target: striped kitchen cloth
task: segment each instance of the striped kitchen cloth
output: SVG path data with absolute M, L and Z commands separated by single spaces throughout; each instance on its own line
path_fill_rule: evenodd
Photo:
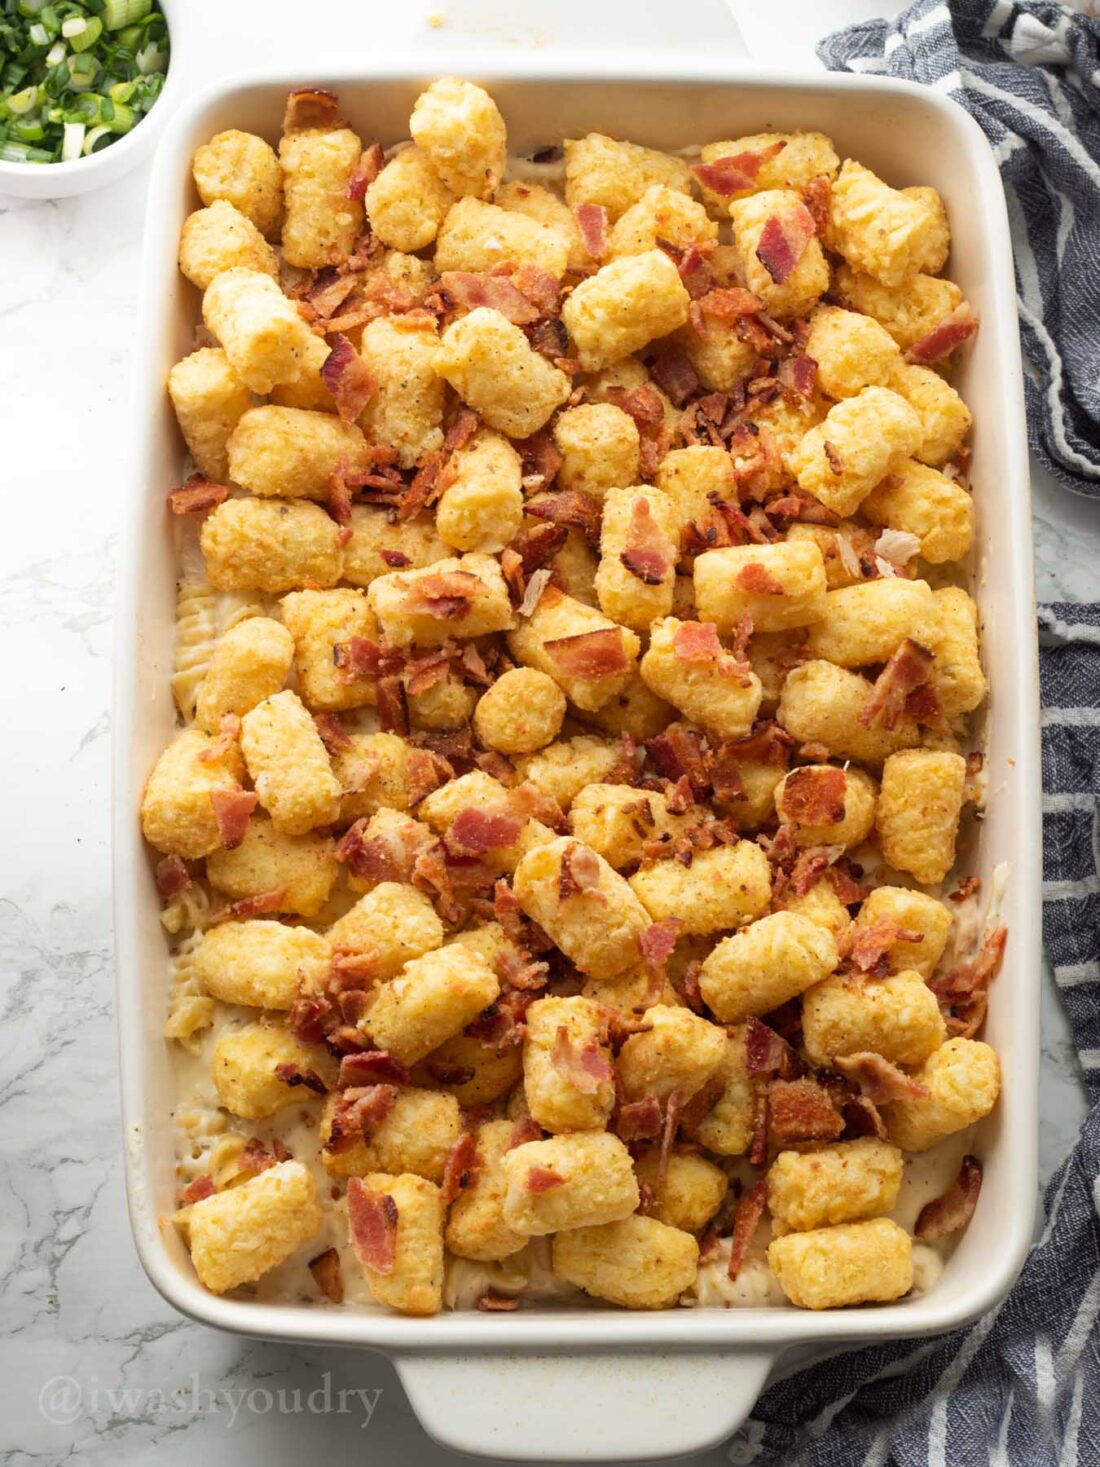
M 1070 1467 L 1100 1464 L 1100 1091 L 1100 857 L 1097 841 L 1100 791 L 1100 606 L 1057 604 L 1039 607 L 1044 806 L 1044 940 L 1067 1010 L 1093 1105 L 1073 1151 L 1049 1184 L 1044 1200 L 1045 1224 L 1008 1299 L 970 1327 L 930 1340 L 908 1340 L 846 1352 L 799 1372 L 767 1390 L 729 1446 L 730 1462 L 767 1467 Z
M 817 52 L 829 69 L 885 74 L 916 81 L 946 92 L 975 116 L 993 147 L 1004 182 L 1014 245 L 1021 337 L 1027 365 L 1025 381 L 1031 447 L 1044 466 L 1072 491 L 1100 497 L 1100 21 L 1048 0 L 917 0 L 892 21 L 876 19 L 827 36 Z

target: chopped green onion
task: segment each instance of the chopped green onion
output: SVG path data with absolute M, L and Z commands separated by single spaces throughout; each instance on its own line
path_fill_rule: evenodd
M 7 105 L 11 112 L 17 116 L 27 115 L 39 104 L 38 87 L 31 86 L 7 98 Z
M 36 46 L 48 46 L 50 39 L 49 33 L 44 25 L 38 21 L 29 28 L 28 35 L 31 42 Z
M 89 131 L 84 141 L 83 152 L 85 156 L 91 155 L 100 141 L 105 138 L 109 138 L 112 130 L 106 126 L 100 126 Z
M 46 136 L 42 124 L 36 121 L 13 121 L 9 127 L 9 131 L 17 140 L 28 143 L 41 141 Z
M 64 60 L 68 53 L 66 48 L 62 41 L 57 41 L 47 53 L 45 61 L 48 66 L 54 67 Z
M 63 139 L 61 151 L 61 161 L 74 161 L 80 157 L 86 133 L 86 128 L 84 124 L 79 122 L 66 122 L 63 126 Z
M 41 163 L 48 163 L 54 161 L 52 153 L 48 151 L 28 146 L 25 144 L 13 141 L 5 141 L 0 147 L 0 161 L 22 163 L 28 162 Z
M 145 18 L 152 8 L 152 0 L 106 0 L 103 15 L 107 29 L 113 31 L 133 24 Z
M 167 54 L 157 48 L 156 42 L 151 42 L 136 54 L 136 64 L 139 71 L 142 75 L 146 75 L 163 70 L 167 61 Z
M 86 52 L 99 40 L 103 32 L 103 23 L 97 16 L 92 16 L 83 22 L 83 27 L 80 32 L 70 37 L 73 49 L 78 52 Z M 62 26 L 62 35 L 66 34 L 65 25 Z

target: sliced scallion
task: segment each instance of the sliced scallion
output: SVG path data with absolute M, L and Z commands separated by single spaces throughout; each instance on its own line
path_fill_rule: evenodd
M 103 18 L 107 29 L 111 31 L 117 30 L 144 19 L 152 10 L 152 0 L 106 0 L 103 12 Z
M 77 122 L 65 122 L 63 126 L 63 139 L 61 151 L 61 161 L 74 161 L 80 157 L 86 134 L 85 124 Z

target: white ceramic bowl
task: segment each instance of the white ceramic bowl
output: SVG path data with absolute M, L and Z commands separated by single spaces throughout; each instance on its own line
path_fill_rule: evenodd
M 978 517 L 975 588 L 983 612 L 985 661 L 993 684 L 988 755 L 990 806 L 969 866 L 988 887 L 995 864 L 1011 862 L 1004 906 L 1011 929 L 1006 959 L 992 993 L 987 1034 L 1004 1066 L 1003 1099 L 978 1134 L 985 1179 L 978 1211 L 933 1290 L 909 1301 L 818 1314 L 787 1308 L 632 1313 L 603 1308 L 525 1308 L 514 1314 L 451 1313 L 427 1320 L 217 1297 L 203 1290 L 167 1217 L 174 1207 L 171 1073 L 162 1030 L 169 979 L 150 856 L 142 844 L 137 813 L 143 781 L 176 726 L 171 691 L 176 570 L 164 492 L 178 480 L 183 450 L 163 386 L 169 366 L 191 348 L 199 297 L 176 270 L 179 225 L 196 202 L 188 174 L 193 149 L 217 130 L 236 125 L 276 139 L 287 87 L 307 80 L 333 88 L 363 134 L 387 144 L 405 136 L 412 101 L 431 76 L 426 59 L 393 56 L 222 82 L 195 98 L 174 118 L 157 156 L 150 196 L 126 494 L 129 510 L 119 573 L 114 769 L 114 873 L 122 1074 L 130 1216 L 140 1256 L 151 1281 L 177 1309 L 211 1325 L 258 1337 L 381 1349 L 392 1356 L 418 1416 L 435 1438 L 464 1452 L 523 1460 L 623 1460 L 693 1453 L 719 1441 L 743 1421 L 780 1354 L 796 1345 L 824 1351 L 845 1342 L 934 1334 L 972 1320 L 1004 1295 L 1022 1264 L 1031 1235 L 1036 1193 L 1040 850 L 1038 708 L 1027 458 L 1013 270 L 1004 199 L 995 163 L 978 125 L 941 93 L 874 77 L 766 74 L 714 60 L 624 55 L 611 60 L 552 53 L 461 57 L 461 70 L 493 91 L 518 151 L 596 129 L 671 148 L 768 128 L 818 128 L 897 185 L 933 183 L 947 199 L 954 235 L 950 268 L 983 322 L 962 370 L 960 388 L 975 412 L 974 480 Z
M 182 0 L 158 0 L 168 25 L 170 49 L 169 64 L 163 89 L 149 113 L 129 132 L 99 152 L 67 162 L 47 164 L 17 163 L 0 160 L 0 195 L 32 199 L 56 199 L 74 196 L 109 185 L 127 174 L 147 157 L 175 107 L 183 70 L 177 56 L 178 33 L 186 29 L 180 22 Z

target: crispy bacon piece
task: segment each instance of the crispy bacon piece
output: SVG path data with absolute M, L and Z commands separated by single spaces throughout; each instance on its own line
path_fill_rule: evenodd
M 664 1116 L 660 1103 L 654 1095 L 647 1095 L 641 1100 L 625 1103 L 619 1107 L 615 1127 L 616 1133 L 625 1142 L 654 1139 L 661 1135 L 664 1122 Z
M 867 1096 L 860 1094 L 845 1099 L 841 1104 L 841 1111 L 845 1121 L 846 1132 L 857 1137 L 873 1136 L 884 1141 L 888 1136 L 886 1125 L 876 1105 Z
M 902 928 L 893 918 L 883 916 L 864 926 L 853 929 L 848 955 L 848 965 L 854 970 L 875 977 L 886 976 L 890 971 L 889 950 L 896 941 L 923 942 L 923 934 Z
M 594 850 L 578 842 L 573 842 L 566 849 L 562 858 L 559 885 L 559 900 L 575 893 L 600 895 L 600 859 Z
M 549 976 L 549 964 L 535 959 L 521 951 L 515 951 L 505 947 L 498 951 L 493 960 L 493 967 L 501 981 L 502 988 L 532 992 L 537 992 L 545 987 Z
M 531 517 L 557 525 L 579 528 L 590 542 L 595 543 L 599 537 L 601 510 L 599 504 L 590 496 L 579 490 L 560 490 L 550 493 L 540 494 L 527 501 L 525 511 Z
M 857 720 L 862 727 L 869 728 L 880 719 L 885 729 L 892 730 L 904 712 L 909 695 L 928 681 L 932 671 L 934 660 L 933 654 L 911 638 L 904 638 L 883 668 Z
M 599 1044 L 592 1038 L 580 1046 L 576 1045 L 568 1027 L 564 1024 L 558 1026 L 551 1050 L 550 1059 L 555 1070 L 579 1092 L 586 1095 L 595 1095 L 602 1084 L 611 1083 L 613 1076 L 610 1061 Z
M 784 817 L 799 825 L 817 826 L 838 824 L 844 819 L 846 803 L 847 779 L 844 769 L 832 766 L 822 767 L 805 766 L 794 769 L 786 778 L 783 790 Z
M 355 422 L 361 415 L 372 395 L 376 384 L 368 367 L 347 337 L 338 333 L 331 337 L 331 348 L 320 370 L 320 374 L 336 405 L 339 416 L 344 422 Z
M 381 1194 L 368 1190 L 362 1179 L 353 1177 L 348 1180 L 347 1197 L 349 1232 L 353 1248 L 362 1267 L 383 1275 L 391 1274 L 395 1263 L 399 1213 L 395 1199 L 388 1193 Z
M 380 1083 L 344 1090 L 332 1115 L 329 1138 L 324 1149 L 336 1153 L 345 1150 L 361 1139 L 369 1139 L 376 1129 L 393 1111 L 398 1091 L 394 1084 Z
M 745 1038 L 746 1064 L 747 1073 L 752 1077 L 778 1075 L 782 1078 L 796 1078 L 801 1067 L 793 1051 L 784 1038 L 758 1018 L 752 1017 L 747 1022 Z
M 544 1193 L 558 1186 L 563 1185 L 566 1179 L 551 1169 L 536 1164 L 529 1169 L 526 1180 L 526 1191 L 536 1195 Z
M 739 1201 L 731 1236 L 728 1275 L 731 1280 L 735 1280 L 741 1271 L 748 1249 L 765 1210 L 767 1195 L 766 1182 L 762 1179 L 744 1194 Z
M 793 1142 L 836 1139 L 843 1131 L 844 1121 L 824 1087 L 809 1077 L 789 1081 L 775 1079 L 768 1087 L 768 1125 L 769 1139 L 774 1146 L 781 1147 Z
M 431 453 L 423 459 L 410 485 L 401 493 L 396 512 L 397 521 L 402 522 L 412 518 L 434 502 L 443 491 L 441 472 L 444 462 L 442 451 Z
M 698 796 L 704 794 L 710 786 L 710 755 L 704 736 L 687 729 L 673 727 L 645 742 L 648 757 L 661 775 L 675 782 L 685 777 L 693 793 Z
M 824 440 L 822 445 L 825 456 L 830 469 L 835 476 L 844 473 L 844 460 L 835 446 L 829 440 Z
M 309 1268 L 315 1282 L 323 1294 L 334 1304 L 342 1304 L 344 1297 L 340 1258 L 337 1248 L 330 1248 L 309 1262 Z
M 349 528 L 353 498 L 352 490 L 347 478 L 348 468 L 346 457 L 342 457 L 329 474 L 328 491 L 324 507 L 332 520 L 342 527 L 338 538 L 341 545 L 346 545 L 352 533 Z
M 961 904 L 977 893 L 981 885 L 980 878 L 972 875 L 963 879 L 955 890 L 947 895 L 949 900 L 957 904 Z
M 561 675 L 582 680 L 593 681 L 627 672 L 630 664 L 625 649 L 621 628 L 615 626 L 550 640 L 545 643 L 545 650 Z
M 931 683 L 927 682 L 915 689 L 905 698 L 905 712 L 918 723 L 940 733 L 949 733 L 949 727 L 938 694 Z
M 608 213 L 604 206 L 586 203 L 574 206 L 573 213 L 586 251 L 596 260 L 602 259 L 608 249 Z
M 456 856 L 480 856 L 492 850 L 513 846 L 520 836 L 526 822 L 510 813 L 503 803 L 487 807 L 466 806 L 459 810 L 447 831 L 445 843 L 449 852 Z
M 192 878 L 182 858 L 177 855 L 169 855 L 162 858 L 157 864 L 155 876 L 158 893 L 166 901 L 181 894 L 191 886 Z
M 979 323 L 968 303 L 963 302 L 953 310 L 928 333 L 910 347 L 906 354 L 906 361 L 912 364 L 930 365 L 941 360 L 965 341 L 977 331 Z
M 317 1094 L 327 1094 L 327 1087 L 322 1079 L 314 1070 L 300 1067 L 295 1062 L 287 1062 L 276 1065 L 275 1074 L 281 1082 L 292 1088 L 304 1087 Z
M 249 819 L 259 800 L 257 792 L 234 789 L 214 788 L 210 796 L 222 848 L 230 850 L 240 845 L 248 826 Z
M 542 523 L 522 529 L 511 542 L 511 549 L 518 555 L 522 572 L 525 577 L 546 566 L 563 546 L 568 536 L 568 526 L 560 523 Z
M 411 747 L 408 752 L 406 771 L 409 806 L 415 806 L 428 794 L 454 777 L 455 772 L 448 760 L 430 749 Z
M 783 584 L 760 562 L 750 561 L 740 569 L 735 578 L 735 584 L 748 594 L 772 596 L 785 594 Z
M 724 197 L 755 188 L 758 174 L 762 164 L 777 156 L 787 145 L 785 140 L 778 140 L 759 150 L 748 150 L 735 154 L 723 156 L 710 163 L 701 163 L 693 166 L 691 171 L 702 186 Z
M 531 1141 L 542 1139 L 543 1134 L 542 1130 L 529 1114 L 525 1114 L 517 1120 L 512 1130 L 506 1150 L 510 1150 Z
M 691 244 L 683 252 L 678 263 L 678 274 L 693 300 L 698 300 L 713 288 L 713 277 L 706 258 L 697 245 Z
M 984 1021 L 988 1003 L 988 989 L 1002 962 L 1007 938 L 1007 928 L 1001 926 L 988 935 L 977 958 L 929 980 L 929 985 L 937 995 L 950 1032 L 958 1037 L 973 1037 Z
M 287 134 L 309 129 L 332 130 L 341 125 L 338 96 L 333 92 L 320 88 L 297 88 L 288 93 L 282 128 L 283 133 Z
M 403 661 L 400 655 L 367 638 L 354 635 L 345 642 L 337 643 L 333 649 L 333 660 L 338 672 L 340 681 L 350 683 L 363 679 L 391 675 L 401 670 Z
M 780 363 L 777 374 L 777 379 L 787 395 L 806 400 L 812 399 L 817 377 L 817 362 L 805 353 L 799 353 L 785 357 Z
M 763 227 L 755 253 L 776 284 L 782 284 L 793 274 L 807 246 L 816 234 L 816 224 L 813 216 L 802 202 L 785 213 L 770 216 Z
M 791 870 L 789 878 L 791 890 L 796 897 L 804 896 L 824 873 L 828 870 L 833 862 L 841 853 L 841 846 L 820 846 L 807 849 L 799 854 Z
M 659 976 L 663 983 L 666 966 L 675 948 L 683 922 L 680 918 L 671 918 L 652 923 L 641 932 L 638 941 L 639 948 L 648 972 Z
M 619 557 L 621 563 L 634 576 L 646 585 L 660 585 L 668 576 L 676 562 L 676 547 L 657 521 L 649 498 L 639 494 L 633 501 L 625 546 Z
M 967 1155 L 963 1159 L 958 1175 L 946 1192 L 923 1207 L 918 1217 L 914 1231 L 917 1238 L 924 1242 L 934 1242 L 961 1230 L 967 1226 L 976 1208 L 982 1184 L 982 1169 L 980 1161 L 972 1155 Z
M 541 430 L 523 440 L 516 441 L 514 446 L 522 459 L 524 489 L 548 488 L 556 476 L 563 462 L 563 455 L 550 434 L 545 430 Z M 535 478 L 542 481 L 540 486 L 535 484 Z
M 860 1092 L 876 1106 L 903 1099 L 925 1098 L 929 1093 L 927 1088 L 880 1055 L 870 1051 L 858 1051 L 846 1056 L 836 1056 L 833 1061 L 834 1068 L 859 1088 Z
M 442 1200 L 445 1208 L 471 1185 L 480 1162 L 474 1134 L 465 1129 L 448 1150 L 445 1161 L 442 1185 Z
M 230 491 L 227 486 L 210 482 L 199 475 L 190 477 L 184 485 L 174 489 L 168 495 L 169 507 L 173 515 L 180 515 L 200 513 L 213 508 L 227 499 Z
M 529 261 L 523 261 L 513 268 L 510 263 L 500 267 L 501 273 L 508 271 L 521 294 L 530 302 L 543 318 L 557 316 L 561 306 L 561 287 L 556 277 L 545 269 Z
M 202 1175 L 191 1182 L 180 1194 L 179 1203 L 181 1207 L 189 1206 L 214 1195 L 216 1189 L 211 1178 L 207 1175 Z
M 533 572 L 524 590 L 522 598 L 517 607 L 517 614 L 528 618 L 534 614 L 552 577 L 552 571 L 545 566 Z
M 338 1088 L 405 1085 L 409 1080 L 408 1071 L 385 1050 L 366 1050 L 359 1053 L 346 1055 L 341 1058 L 338 1080 Z
M 683 408 L 700 386 L 699 378 L 685 349 L 677 343 L 667 343 L 656 352 L 649 365 L 652 377 L 677 408 Z
M 656 427 L 664 420 L 664 407 L 659 392 L 647 384 L 632 388 L 610 387 L 605 394 L 606 400 L 632 417 L 641 434 Z
M 407 589 L 407 605 L 410 613 L 426 615 L 437 620 L 460 619 L 466 615 L 482 587 L 481 579 L 471 571 L 435 571 L 411 581 Z
M 409 730 L 409 722 L 407 698 L 404 686 L 397 676 L 390 676 L 379 679 L 376 691 L 380 731 L 407 734 Z
M 514 324 L 523 326 L 538 319 L 540 311 L 508 276 L 480 272 L 458 271 L 444 271 L 440 277 L 440 284 L 457 306 L 465 312 L 480 307 L 488 307 L 497 311 Z
M 241 1173 L 257 1175 L 274 1166 L 279 1158 L 275 1155 L 274 1150 L 268 1151 L 259 1137 L 249 1138 L 238 1160 L 238 1168 Z
M 477 1299 L 477 1310 L 484 1312 L 515 1312 L 519 1307 L 519 1298 L 515 1296 L 507 1296 L 498 1294 L 491 1290 L 489 1290 Z
M 375 142 L 362 152 L 359 162 L 348 184 L 346 192 L 349 199 L 362 202 L 369 187 L 377 177 L 383 167 L 384 155 L 381 145 Z
M 847 869 L 845 858 L 841 858 L 840 862 L 833 863 L 828 869 L 827 876 L 841 904 L 849 907 L 865 900 L 868 894 L 868 888 L 857 879 L 857 875 L 862 873 L 861 868 Z
M 355 274 L 329 266 L 316 271 L 296 290 L 297 297 L 306 303 L 307 311 L 320 319 L 326 320 L 342 307 L 357 288 L 357 278 Z

